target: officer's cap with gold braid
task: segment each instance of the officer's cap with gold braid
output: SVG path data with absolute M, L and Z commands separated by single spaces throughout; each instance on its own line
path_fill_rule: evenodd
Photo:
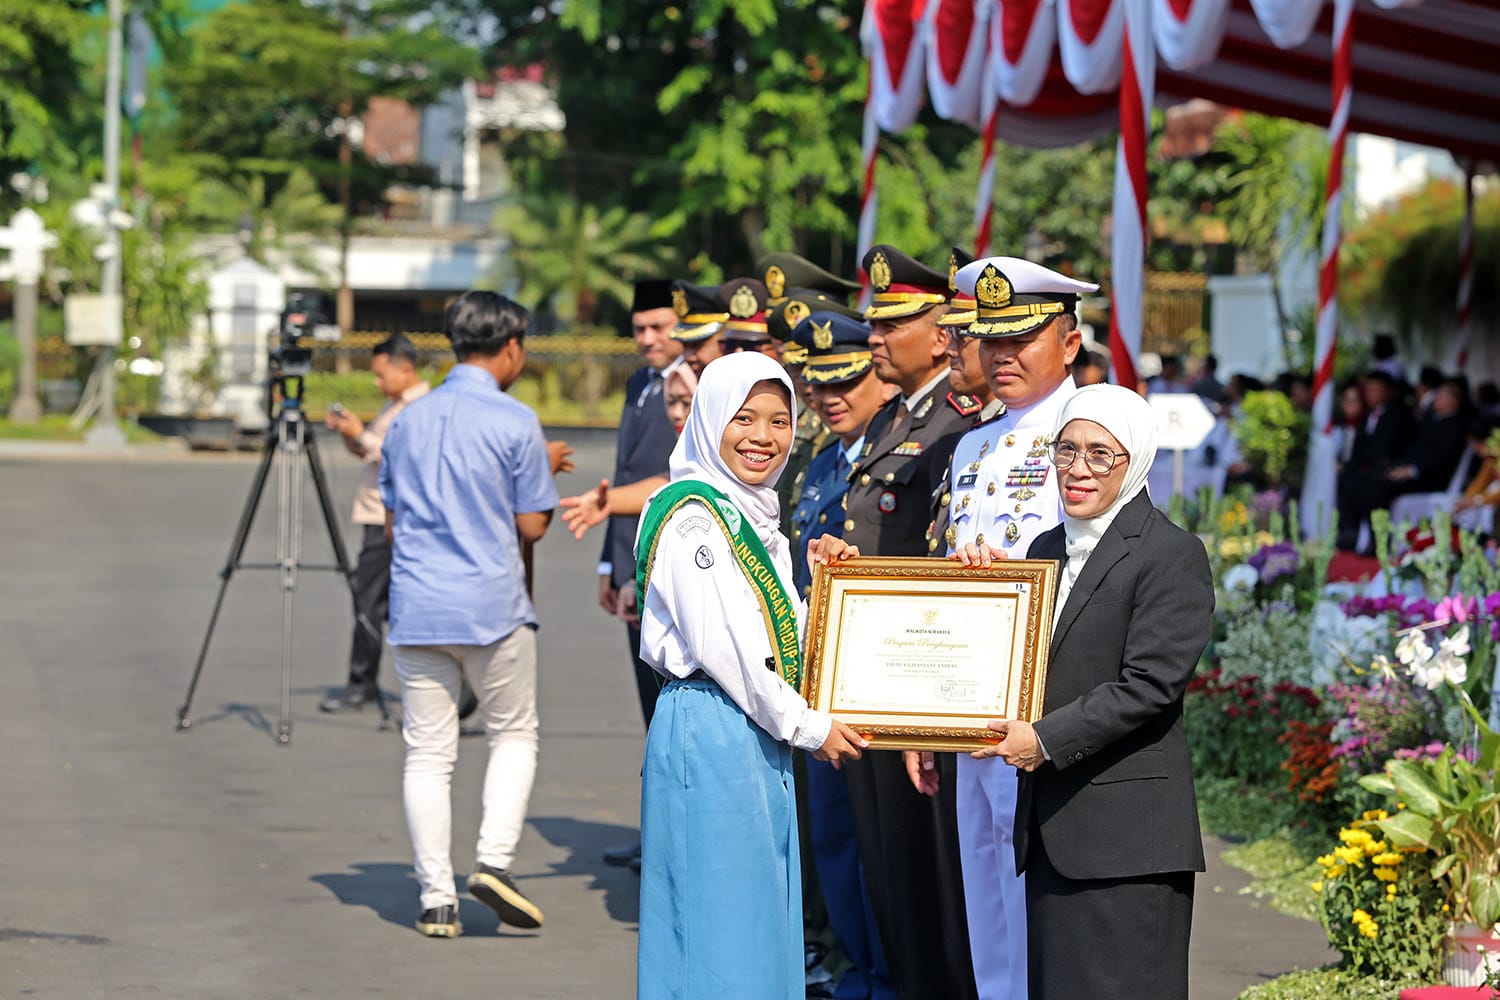
M 798 324 L 793 334 L 794 341 L 808 352 L 801 378 L 812 384 L 836 384 L 860 377 L 872 368 L 872 358 L 868 343 L 871 328 L 867 323 L 844 312 L 818 311 L 809 315 Z
M 818 290 L 799 288 L 790 288 L 782 299 L 767 308 L 768 333 L 775 340 L 784 342 L 781 360 L 788 365 L 800 365 L 806 361 L 806 353 L 803 347 L 792 340 L 792 332 L 800 322 L 813 312 L 825 311 L 838 313 L 858 320 L 862 314 L 848 306 L 840 299 Z
M 1078 296 L 1082 293 L 1098 291 L 1098 285 L 1077 280 L 1024 259 L 998 256 L 975 261 L 959 269 L 956 278 L 958 292 L 975 295 L 978 315 L 967 331 L 969 337 L 996 338 L 1023 335 L 1039 329 L 1061 314 L 1075 315 Z
M 961 293 L 957 290 L 956 280 L 958 271 L 975 259 L 961 248 L 953 247 L 949 264 L 949 288 L 952 295 L 948 310 L 938 321 L 938 326 L 949 327 L 968 327 L 977 317 L 975 300 L 972 295 Z
M 725 339 L 743 342 L 762 343 L 769 341 L 766 318 L 767 290 L 763 283 L 754 278 L 731 278 L 718 287 L 717 298 L 720 308 L 729 314 L 724 326 Z
M 866 253 L 862 261 L 863 270 L 869 277 L 873 290 L 872 302 L 865 312 L 866 319 L 893 319 L 911 316 L 947 301 L 949 297 L 947 276 L 924 265 L 889 245 L 877 244 Z
M 756 264 L 755 271 L 765 283 L 772 306 L 776 304 L 794 289 L 810 289 L 819 291 L 846 304 L 850 296 L 860 289 L 858 283 L 842 279 L 798 254 L 779 252 L 764 254 Z
M 717 289 L 679 281 L 674 284 L 672 291 L 672 304 L 678 315 L 678 323 L 671 336 L 680 342 L 693 343 L 705 340 L 720 332 L 729 315 L 718 303 L 716 297 Z

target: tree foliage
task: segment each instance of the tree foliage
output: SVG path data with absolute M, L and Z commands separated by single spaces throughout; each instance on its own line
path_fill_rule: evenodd
M 1454 329 L 1459 271 L 1459 242 L 1465 198 L 1460 186 L 1448 180 L 1435 181 L 1398 199 L 1393 205 L 1364 219 L 1349 231 L 1342 256 L 1341 304 L 1352 314 L 1373 322 L 1391 323 L 1400 334 L 1438 335 Z M 1473 253 L 1472 319 L 1479 325 L 1500 329 L 1500 305 L 1495 276 L 1500 274 L 1500 189 L 1476 193 Z

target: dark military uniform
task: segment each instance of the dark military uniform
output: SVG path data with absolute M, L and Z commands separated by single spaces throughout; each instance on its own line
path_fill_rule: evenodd
M 862 861 L 876 924 L 893 983 L 902 1000 L 973 1000 L 978 996 L 973 977 L 959 856 L 952 754 L 938 754 L 939 793 L 930 799 L 914 790 L 899 751 L 871 751 L 845 766 Z M 885 405 L 867 431 L 867 448 L 850 477 L 844 537 L 866 555 L 926 556 L 932 492 L 944 480 L 953 448 L 973 420 L 946 401 L 946 378 L 938 380 L 897 427 L 896 419 L 905 403 L 899 398 Z M 925 267 L 889 245 L 876 245 L 861 261 L 874 289 L 867 317 L 894 320 L 916 315 L 949 299 L 948 276 Z
M 931 518 L 931 501 L 934 487 L 942 482 L 955 445 L 972 426 L 972 413 L 943 395 L 941 383 L 916 405 L 899 429 L 892 432 L 892 423 L 904 403 L 900 397 L 889 401 L 876 416 L 866 434 L 865 449 L 851 472 L 843 537 L 867 555 L 900 556 L 928 556 L 926 537 Z
M 913 789 L 899 751 L 872 751 L 845 766 L 863 865 L 876 922 L 893 983 L 903 1000 L 971 1000 L 975 997 L 957 840 L 953 754 L 938 754 L 939 794 L 929 799 Z M 867 555 L 922 556 L 930 554 L 926 539 L 933 489 L 944 481 L 953 448 L 973 421 L 942 395 L 942 383 L 917 405 L 902 427 L 892 431 L 892 421 L 902 402 L 899 397 L 884 406 L 867 431 L 866 451 L 852 471 L 843 536 Z
M 843 974 L 834 995 L 885 1000 L 896 1000 L 880 942 L 874 931 L 872 911 L 855 831 L 846 772 L 798 753 L 797 794 L 805 871 L 814 873 L 821 900 L 826 902 L 827 919 L 850 966 Z M 854 454 L 846 454 L 843 442 L 835 437 L 807 465 L 796 509 L 787 524 L 792 539 L 795 586 L 806 596 L 810 589 L 811 573 L 806 556 L 807 542 L 826 535 L 841 537 L 845 518 L 844 499 Z M 833 385 L 873 378 L 868 324 L 842 309 L 811 312 L 795 326 L 793 343 L 807 354 L 799 375 L 807 385 Z M 811 920 L 814 908 L 804 896 L 805 911 Z

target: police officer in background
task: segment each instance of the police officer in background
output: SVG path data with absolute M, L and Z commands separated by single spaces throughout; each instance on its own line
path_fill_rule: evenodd
M 875 376 L 868 342 L 870 326 L 841 312 L 819 311 L 805 317 L 794 330 L 794 342 L 808 354 L 801 377 L 810 390 L 811 404 L 835 439 L 809 463 L 799 501 L 789 523 L 796 585 L 805 598 L 810 591 L 811 574 L 806 555 L 808 544 L 825 535 L 843 536 L 843 503 L 851 468 L 863 449 L 866 429 L 887 398 L 888 385 Z M 807 804 L 807 832 L 812 862 L 835 937 L 850 965 L 831 995 L 848 1000 L 896 1000 L 880 943 L 875 933 L 844 772 L 809 757 L 801 783 Z
M 673 305 L 672 282 L 661 280 L 636 281 L 631 311 L 631 326 L 638 353 L 646 363 L 627 380 L 625 401 L 617 438 L 617 457 L 612 483 L 620 486 L 668 473 L 670 455 L 678 437 L 665 409 L 664 374 L 681 360 L 682 344 L 670 336 L 680 317 Z M 634 549 L 638 515 L 613 515 L 608 521 L 599 568 L 599 604 L 608 613 L 624 618 L 642 714 L 648 728 L 659 688 L 655 672 L 639 658 L 640 637 L 635 599 L 635 566 Z M 606 850 L 603 860 L 612 865 L 628 865 L 640 858 L 640 844 Z
M 976 315 L 965 334 L 978 342 L 978 361 L 1005 413 L 965 435 L 954 452 L 950 473 L 952 488 L 943 552 L 981 544 L 1023 559 L 1033 539 L 1062 521 L 1061 497 L 1049 478 L 1056 472 L 1048 457 L 1059 413 L 1075 389 L 1069 370 L 1083 341 L 1075 320 L 1078 295 L 1098 288 L 1020 258 L 990 257 L 961 267 L 954 280 L 958 292 L 976 298 Z M 940 794 L 944 782 L 955 781 L 962 867 L 975 978 L 981 1000 L 1006 1000 L 1027 995 L 1025 883 L 1016 873 L 1013 837 L 1017 782 L 1015 767 L 958 754 L 956 775 L 941 774 L 931 754 L 905 754 L 914 786 L 927 794 Z
M 674 283 L 672 290 L 672 305 L 678 318 L 670 336 L 682 345 L 682 361 L 697 377 L 708 363 L 723 355 L 723 329 L 730 316 L 717 302 L 717 289 L 679 281 Z
M 726 280 L 717 290 L 716 300 L 721 310 L 729 315 L 724 325 L 723 342 L 724 353 L 743 351 L 755 351 L 775 358 L 779 353 L 778 346 L 769 335 L 766 311 L 769 296 L 764 285 L 755 278 L 738 277 Z
M 973 257 L 955 246 L 949 264 L 949 284 L 952 295 L 948 310 L 939 321 L 949 336 L 948 346 L 950 402 L 965 415 L 972 417 L 974 427 L 980 426 L 1005 412 L 1004 403 L 995 398 L 985 378 L 978 356 L 978 339 L 966 336 L 968 328 L 977 316 L 974 296 L 959 292 L 955 282 L 958 269 L 972 261 Z M 951 475 L 945 475 L 941 486 L 933 492 L 932 519 L 927 532 L 928 552 L 941 557 L 947 552 L 945 536 L 948 525 L 952 485 Z
M 873 419 L 859 458 L 851 470 L 843 537 L 864 555 L 921 556 L 929 553 L 926 537 L 932 493 L 946 473 L 953 448 L 972 420 L 947 400 L 947 334 L 938 324 L 950 296 L 946 275 L 925 266 L 890 245 L 872 246 L 862 262 L 873 286 L 870 346 L 875 373 L 900 391 Z M 951 791 L 930 799 L 914 792 L 901 753 L 872 750 L 845 767 L 864 871 L 878 930 L 895 988 L 903 1000 L 969 1000 L 975 996 L 959 863 L 955 808 Z

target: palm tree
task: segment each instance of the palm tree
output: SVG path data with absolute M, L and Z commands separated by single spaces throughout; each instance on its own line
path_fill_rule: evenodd
M 538 305 L 549 303 L 560 320 L 579 326 L 592 326 L 602 300 L 609 299 L 628 307 L 634 279 L 659 274 L 666 252 L 653 232 L 650 217 L 618 205 L 605 207 L 560 196 L 522 196 L 498 209 L 494 227 L 509 240 L 509 252 L 497 278 L 524 303 Z

